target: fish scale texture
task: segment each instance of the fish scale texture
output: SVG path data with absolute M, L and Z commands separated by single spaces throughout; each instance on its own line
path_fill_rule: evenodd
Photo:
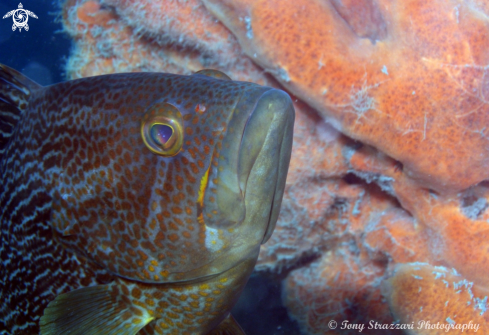
M 480 299 L 478 306 L 488 306 L 483 297 L 488 286 L 488 233 L 487 229 L 489 194 L 487 183 L 487 70 L 488 60 L 487 1 L 447 1 L 321 0 L 288 2 L 256 0 L 208 0 L 186 3 L 172 2 L 170 11 L 166 2 L 109 0 L 116 10 L 102 9 L 97 1 L 69 1 L 65 6 L 64 24 L 77 44 L 67 69 L 72 77 L 118 71 L 170 67 L 182 73 L 198 70 L 210 64 L 235 78 L 285 87 L 298 98 L 293 153 L 284 196 L 283 208 L 275 232 L 268 243 L 262 247 L 257 270 L 277 272 L 286 277 L 283 297 L 290 314 L 307 334 L 356 334 L 359 330 L 333 330 L 328 327 L 329 320 L 358 322 L 366 325 L 372 320 L 389 324 L 397 320 L 406 323 L 428 320 L 448 324 L 447 319 L 466 324 L 471 318 L 480 320 L 480 331 L 488 331 L 487 312 L 459 299 L 455 290 L 447 290 L 443 281 L 426 277 L 421 286 L 435 285 L 433 290 L 411 299 L 417 262 L 428 264 L 422 270 L 441 265 L 455 269 L 461 277 L 450 277 L 451 285 L 462 280 L 472 283 L 473 299 Z M 436 300 L 463 301 L 459 320 L 452 316 Z M 198 8 L 191 20 L 197 24 L 169 25 L 173 18 L 187 17 L 191 6 Z M 416 329 L 413 334 L 445 334 L 445 329 L 426 330 Z M 364 329 L 363 333 L 378 334 L 379 330 Z M 154 43 L 155 36 L 172 37 Z M 383 334 L 400 334 L 395 330 L 382 330 Z M 130 42 L 139 47 L 137 53 L 129 47 Z M 431 313 L 422 306 L 435 306 Z M 201 34 L 203 26 L 209 34 Z M 168 17 L 160 22 L 156 17 Z
M 130 73 L 81 79 L 43 87 L 27 81 L 23 94 L 9 91 L 12 80 L 8 74 L 21 78 L 14 70 L 2 67 L 0 92 L 14 109 L 12 113 L 17 123 L 10 127 L 9 140 L 0 158 L 1 205 L 0 282 L 0 333 L 23 334 L 39 333 L 39 323 L 43 334 L 60 334 L 69 331 L 103 333 L 117 329 L 133 334 L 150 322 L 143 333 L 162 333 L 204 334 L 218 326 L 235 303 L 253 268 L 274 204 L 279 206 L 289 158 L 294 114 L 289 96 L 276 90 L 250 83 L 219 80 L 207 75 L 182 76 L 163 73 Z M 250 186 L 254 198 L 246 201 L 246 212 L 256 219 L 245 218 L 224 230 L 217 224 L 211 229 L 205 225 L 220 213 L 220 220 L 228 220 L 220 195 L 221 181 L 224 186 L 235 187 L 232 181 L 223 180 L 221 173 L 237 173 L 238 169 L 248 180 L 240 186 L 244 195 Z M 158 155 L 149 150 L 141 137 L 147 136 L 140 128 L 155 118 L 161 124 L 171 120 L 173 136 L 183 137 L 176 155 Z M 254 140 L 271 136 L 277 144 L 284 138 L 282 146 L 260 147 L 260 155 L 249 166 L 248 172 L 225 165 L 227 161 L 238 162 L 228 155 L 238 155 L 242 143 L 251 148 Z M 252 137 L 243 134 L 249 117 L 259 114 L 279 118 L 274 134 L 266 127 Z M 252 167 L 278 173 L 272 188 L 266 188 L 267 199 L 261 199 Z M 266 93 L 269 98 L 266 110 L 255 105 Z M 265 215 L 256 210 L 253 202 L 264 203 Z M 102 302 L 95 311 L 89 294 Z M 264 155 L 278 157 L 274 161 L 260 159 Z M 284 102 L 276 109 L 269 107 L 279 101 Z M 229 154 L 230 145 L 238 149 Z

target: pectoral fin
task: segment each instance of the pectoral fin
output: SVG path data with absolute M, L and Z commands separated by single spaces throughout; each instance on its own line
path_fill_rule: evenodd
M 145 310 L 132 305 L 127 299 L 123 299 L 121 290 L 116 282 L 110 284 L 83 288 L 59 295 L 47 306 L 40 320 L 41 335 L 60 335 L 64 334 L 77 335 L 134 335 L 153 319 Z
M 229 315 L 214 329 L 209 333 L 206 335 L 246 335 L 235 319 L 233 318 L 231 314 L 227 314 Z

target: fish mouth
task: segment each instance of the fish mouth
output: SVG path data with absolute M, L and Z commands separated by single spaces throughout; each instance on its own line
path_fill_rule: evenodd
M 206 227 L 236 232 L 235 237 L 228 236 L 235 246 L 239 244 L 253 246 L 265 242 L 273 232 L 279 213 L 291 154 L 293 130 L 295 114 L 292 102 L 288 94 L 280 90 L 267 87 L 256 87 L 244 92 L 230 114 L 229 122 L 220 149 L 216 164 L 209 165 L 209 176 L 205 178 L 208 182 L 201 184 L 206 186 L 203 204 L 203 216 Z
M 280 210 L 290 160 L 295 114 L 292 102 L 288 94 L 280 90 L 270 89 L 261 95 L 248 117 L 244 127 L 238 154 L 238 176 L 239 186 L 246 205 L 246 219 L 256 230 L 257 235 L 261 232 L 261 243 L 265 243 L 273 233 Z

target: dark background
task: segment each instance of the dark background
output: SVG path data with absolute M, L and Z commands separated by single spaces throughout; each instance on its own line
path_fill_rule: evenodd
M 47 0 L 0 0 L 0 62 L 22 72 L 40 84 L 46 85 L 64 80 L 64 70 L 65 60 L 68 56 L 71 43 L 66 34 L 62 32 L 62 27 L 60 17 L 60 8 L 57 1 Z M 29 31 L 21 30 L 12 31 L 13 21 L 12 17 L 1 19 L 7 12 L 18 8 L 19 2 L 22 2 L 23 8 L 32 12 L 37 15 L 38 19 L 32 17 L 28 18 Z

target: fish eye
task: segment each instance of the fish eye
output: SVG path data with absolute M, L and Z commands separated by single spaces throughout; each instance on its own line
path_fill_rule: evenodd
M 168 103 L 158 102 L 151 106 L 145 113 L 141 121 L 141 136 L 146 147 L 151 151 L 156 154 L 164 156 L 174 156 L 181 150 L 183 143 L 183 120 L 180 111 L 174 106 Z
M 176 138 L 172 136 L 174 132 L 173 128 L 169 125 L 165 124 L 153 124 L 150 129 L 151 139 L 161 147 L 166 147 L 170 145 L 172 141 L 169 140 L 174 140 Z

